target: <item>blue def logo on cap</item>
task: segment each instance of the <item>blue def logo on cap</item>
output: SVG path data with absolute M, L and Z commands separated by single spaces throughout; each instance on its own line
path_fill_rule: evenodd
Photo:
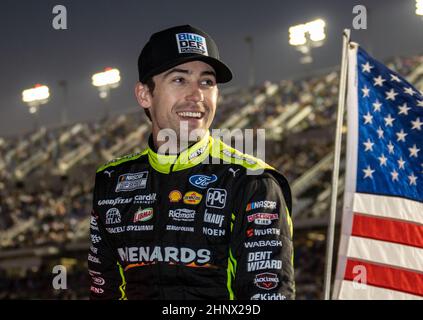
M 197 34 L 191 33 L 178 33 L 176 35 L 179 53 L 192 53 L 204 55 L 208 56 L 207 46 L 206 44 L 206 40 L 204 37 Z

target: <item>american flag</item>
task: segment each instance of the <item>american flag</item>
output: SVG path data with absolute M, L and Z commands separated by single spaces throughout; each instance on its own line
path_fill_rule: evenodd
M 348 99 L 347 97 L 348 127 L 346 177 L 341 237 L 338 258 L 338 264 L 333 299 L 423 299 L 423 118 L 423 95 L 404 78 L 370 56 L 356 44 L 351 44 L 349 51 Z

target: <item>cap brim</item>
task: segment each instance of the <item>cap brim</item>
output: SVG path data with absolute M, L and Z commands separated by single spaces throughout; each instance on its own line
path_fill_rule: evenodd
M 230 81 L 233 77 L 232 73 L 228 66 L 222 62 L 214 58 L 208 56 L 200 55 L 195 55 L 193 56 L 179 57 L 179 58 L 165 64 L 159 67 L 152 70 L 141 79 L 139 80 L 142 82 L 146 81 L 148 78 L 161 73 L 174 67 L 178 65 L 192 61 L 202 61 L 208 64 L 213 67 L 216 73 L 216 83 L 225 83 Z

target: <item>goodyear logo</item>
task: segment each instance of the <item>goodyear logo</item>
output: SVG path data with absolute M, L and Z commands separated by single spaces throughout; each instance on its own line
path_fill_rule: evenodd
M 191 33 L 177 33 L 176 36 L 178 48 L 178 52 L 181 53 L 192 53 L 204 55 L 208 56 L 208 52 L 207 48 L 206 39 L 202 36 L 197 34 Z
M 183 201 L 185 204 L 196 205 L 200 203 L 202 199 L 202 195 L 194 191 L 190 191 L 184 194 Z

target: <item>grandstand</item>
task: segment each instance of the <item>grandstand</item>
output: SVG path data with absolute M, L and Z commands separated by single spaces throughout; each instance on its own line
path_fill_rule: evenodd
M 150 125 L 142 110 L 88 123 L 78 123 L 54 129 L 41 128 L 24 136 L 0 139 L 0 298 L 45 299 L 87 299 L 89 293 L 86 261 L 88 249 L 89 217 L 95 169 L 101 164 L 113 158 L 142 150 L 146 146 Z M 298 299 L 322 299 L 326 227 L 329 212 L 335 124 L 339 81 L 339 71 L 333 70 L 322 75 L 295 80 L 283 80 L 277 83 L 267 82 L 252 88 L 232 88 L 222 91 L 213 128 L 241 129 L 245 128 L 266 129 L 266 161 L 284 173 L 290 182 L 294 196 L 293 212 L 295 251 L 295 265 Z M 395 58 L 387 65 L 407 77 L 419 90 L 423 90 L 423 55 L 406 58 Z M 68 290 L 58 291 L 51 289 L 51 265 L 62 264 L 68 267 Z M 342 160 L 339 195 L 341 196 L 344 178 Z M 338 209 L 342 208 L 342 198 L 339 196 Z

